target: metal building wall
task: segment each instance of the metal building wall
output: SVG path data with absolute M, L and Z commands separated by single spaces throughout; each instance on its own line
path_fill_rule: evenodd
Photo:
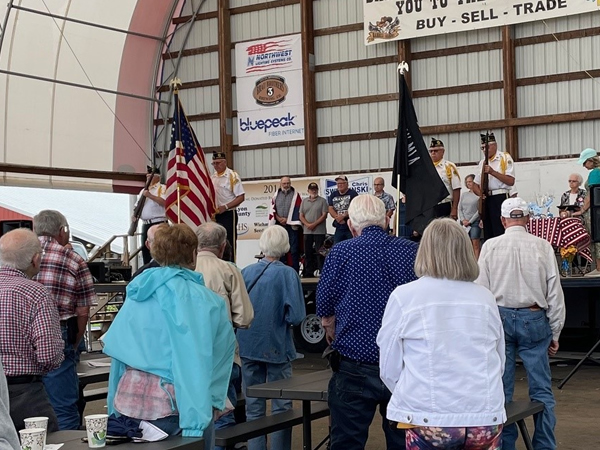
M 517 47 L 516 52 L 516 61 L 517 79 L 568 72 L 589 71 L 600 67 L 600 36 L 595 35 L 564 41 L 555 41 Z M 600 83 L 597 78 L 586 77 L 585 79 L 549 83 L 540 85 L 521 86 L 517 88 L 518 112 L 519 117 L 527 117 L 548 114 L 556 114 L 598 110 L 600 106 Z M 553 156 L 578 153 L 584 148 L 597 146 L 600 139 L 600 120 L 521 127 L 519 131 L 520 155 L 527 158 Z M 587 14 L 524 24 L 515 27 L 515 38 L 524 38 L 553 33 L 559 33 L 589 28 L 600 27 L 600 14 Z
M 515 67 L 517 102 L 517 115 L 509 116 L 505 109 L 502 29 L 495 28 L 414 39 L 410 40 L 410 74 L 415 108 L 427 144 L 433 133 L 446 144 L 446 157 L 457 163 L 474 163 L 480 159 L 479 132 L 486 131 L 464 125 L 480 122 L 493 122 L 500 148 L 505 148 L 504 123 L 518 127 L 518 151 L 521 158 L 536 158 L 577 153 L 583 146 L 593 146 L 600 136 L 600 119 L 577 122 L 545 123 L 536 116 L 599 110 L 600 101 L 599 82 L 588 77 L 567 81 L 544 82 L 533 78 L 600 68 L 600 36 L 596 32 L 579 38 L 561 36 L 561 42 L 536 41 L 527 38 L 600 26 L 600 14 L 588 14 L 511 26 L 515 45 Z M 397 41 L 365 47 L 362 27 L 363 9 L 361 0 L 314 0 L 316 120 L 318 144 L 317 150 L 319 174 L 328 174 L 340 172 L 385 170 L 392 166 L 398 115 L 398 85 L 397 66 L 400 46 Z M 269 2 L 265 0 L 229 0 L 231 10 L 269 3 L 269 8 L 231 13 L 231 39 L 234 43 L 301 32 L 301 2 Z M 305 174 L 305 146 L 286 146 L 267 148 L 237 147 L 237 126 L 233 125 L 234 165 L 244 178 L 276 178 L 283 174 Z M 179 75 L 183 82 L 207 83 L 218 79 L 217 21 L 214 17 L 193 22 L 192 32 L 185 46 L 193 54 L 182 58 Z M 214 84 L 180 90 L 181 97 L 188 116 L 202 115 L 192 120 L 202 146 L 215 148 L 220 145 L 219 128 L 219 86 Z M 200 12 L 217 11 L 217 0 L 206 0 Z M 175 35 L 170 51 L 175 51 L 183 45 L 183 33 Z M 182 15 L 190 15 L 193 2 L 187 2 Z M 232 88 L 233 111 L 236 107 L 234 80 Z M 232 47 L 232 72 L 235 78 L 235 59 Z M 519 119 L 534 118 L 522 125 Z M 360 64 L 365 60 L 372 60 L 373 64 Z M 468 54 L 461 50 L 470 46 Z

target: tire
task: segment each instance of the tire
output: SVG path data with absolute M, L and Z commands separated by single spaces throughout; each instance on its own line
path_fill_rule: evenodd
M 297 347 L 298 347 L 310 353 L 322 353 L 327 346 L 325 335 L 325 332 L 321 325 L 321 319 L 315 313 L 309 313 L 298 326 L 294 327 L 294 337 Z

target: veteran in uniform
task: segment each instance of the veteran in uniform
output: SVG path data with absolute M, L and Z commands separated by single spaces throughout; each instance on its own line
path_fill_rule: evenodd
M 430 155 L 437 171 L 448 192 L 449 195 L 437 204 L 434 208 L 434 218 L 445 217 L 450 217 L 455 220 L 458 218 L 458 206 L 460 198 L 461 182 L 459 174 L 455 164 L 448 160 L 444 159 L 445 148 L 443 142 L 437 138 L 432 138 L 429 150 Z
M 485 204 L 484 213 L 482 217 L 483 222 L 484 236 L 486 240 L 504 234 L 504 227 L 501 221 L 501 208 L 503 201 L 507 199 L 511 194 L 511 188 L 515 185 L 514 167 L 514 163 L 512 158 L 508 152 L 499 152 L 497 148 L 497 143 L 493 133 L 481 134 L 481 150 L 485 151 L 486 140 L 488 145 L 488 162 L 484 169 L 484 160 L 480 161 L 476 172 L 472 190 L 476 195 L 483 196 Z M 488 182 L 487 191 L 482 193 L 481 184 L 481 179 L 483 169 L 488 176 Z
M 235 261 L 237 234 L 237 220 L 238 222 L 236 207 L 240 205 L 245 199 L 245 192 L 242 185 L 241 179 L 237 173 L 231 169 L 227 167 L 226 157 L 224 152 L 213 152 L 212 165 L 215 170 L 211 177 L 215 189 L 216 197 L 216 213 L 215 220 L 227 230 L 227 239 L 232 247 L 232 261 Z

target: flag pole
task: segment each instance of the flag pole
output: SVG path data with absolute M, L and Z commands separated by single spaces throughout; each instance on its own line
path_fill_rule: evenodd
M 169 83 L 170 86 L 173 91 L 173 97 L 175 101 L 174 110 L 174 118 L 175 116 L 175 108 L 177 108 L 177 116 L 178 118 L 180 113 L 179 108 L 180 103 L 178 98 L 179 88 L 182 84 L 181 79 L 176 77 L 171 79 Z M 180 186 L 178 181 L 177 186 L 177 223 L 179 224 L 181 223 L 180 192 Z M 179 157 L 179 150 L 177 147 L 175 157 L 176 165 Z M 174 122 L 173 126 L 178 126 L 180 121 L 178 121 L 177 125 Z
M 396 237 L 399 237 L 400 230 L 399 227 L 399 220 L 400 214 L 399 214 L 401 198 L 400 195 L 400 175 L 398 172 L 397 177 L 397 190 L 398 208 L 395 210 L 397 211 L 395 219 L 395 233 Z M 404 60 L 398 65 L 397 70 L 401 77 L 404 77 L 404 73 L 409 71 L 409 65 Z M 401 112 L 399 109 L 399 115 Z M 403 99 L 399 99 L 400 101 Z M 400 89 L 399 92 L 400 94 Z

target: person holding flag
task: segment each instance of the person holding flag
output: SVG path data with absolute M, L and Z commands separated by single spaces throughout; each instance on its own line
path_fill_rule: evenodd
M 245 192 L 240 178 L 238 174 L 227 166 L 226 156 L 224 152 L 213 152 L 212 165 L 215 170 L 211 177 L 216 195 L 216 202 L 217 206 L 215 220 L 225 228 L 227 232 L 227 239 L 231 245 L 233 250 L 232 255 L 232 262 L 235 262 L 235 256 L 237 237 L 237 226 L 238 218 L 236 209 L 245 199 Z
M 166 188 L 165 211 L 167 218 L 174 223 L 184 223 L 193 228 L 212 219 L 217 209 L 215 205 L 215 191 L 205 159 L 204 152 L 185 114 L 179 98 L 177 89 L 174 89 L 174 110 L 171 142 L 169 155 Z M 178 80 L 174 80 L 172 84 L 177 85 Z
M 400 190 L 406 197 L 406 212 L 405 221 L 419 237 L 423 232 L 425 228 L 434 217 L 436 205 L 448 196 L 449 192 L 440 177 L 429 155 L 418 125 L 418 121 L 406 81 L 403 73 L 407 68 L 407 63 L 400 63 L 399 68 L 400 73 L 399 120 L 393 167 L 392 185 Z

